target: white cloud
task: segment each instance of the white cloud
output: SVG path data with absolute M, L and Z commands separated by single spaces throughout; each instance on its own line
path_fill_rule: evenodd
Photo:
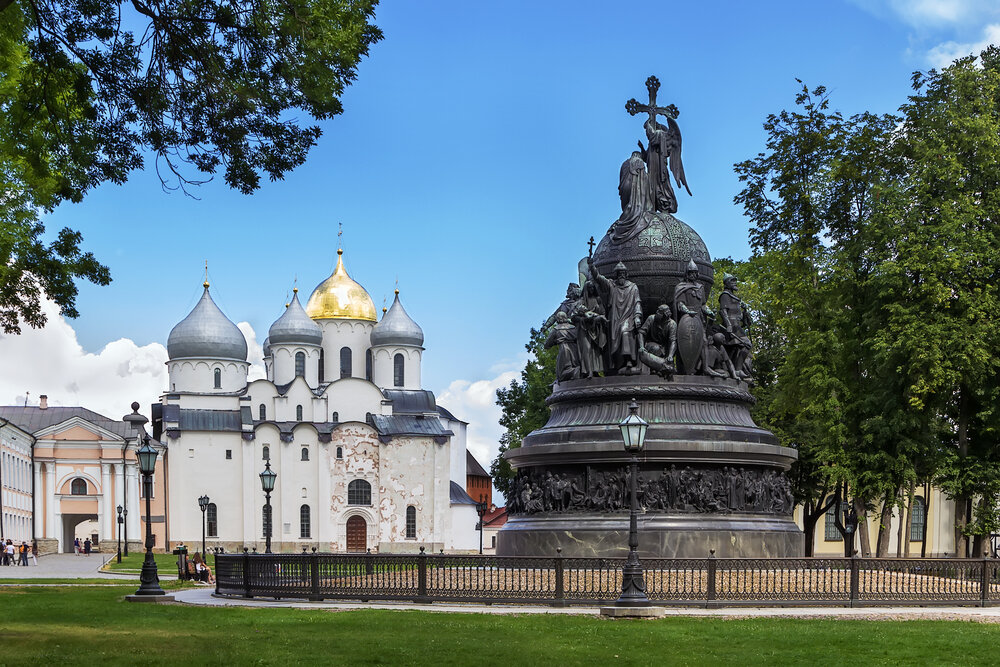
M 23 326 L 21 335 L 0 335 L 0 404 L 15 405 L 38 404 L 40 395 L 45 394 L 51 406 L 81 406 L 116 420 L 131 411 L 129 406 L 135 400 L 141 404 L 140 412 L 149 417 L 150 407 L 168 387 L 166 348 L 160 342 L 139 346 L 130 339 L 122 338 L 108 343 L 97 353 L 86 352 L 79 343 L 74 328 L 59 314 L 57 305 L 47 301 L 41 305 L 48 321 L 42 330 Z M 239 325 L 247 339 L 251 364 L 250 375 L 263 377 L 262 352 L 253 328 L 242 321 Z
M 236 324 L 246 339 L 248 346 L 248 360 L 251 364 L 248 373 L 248 380 L 266 379 L 266 371 L 264 366 L 262 345 L 257 340 L 256 334 L 254 328 L 247 322 L 243 321 Z
M 1000 44 L 1000 22 L 986 26 L 983 30 L 982 39 L 972 42 L 962 42 L 950 41 L 944 42 L 932 48 L 927 55 L 927 60 L 932 67 L 940 69 L 948 66 L 956 59 L 970 55 L 977 55 L 991 44 Z
M 853 0 L 854 4 L 877 16 L 894 15 L 903 22 L 915 28 L 930 28 L 963 25 L 983 24 L 991 17 L 1000 14 L 995 0 Z

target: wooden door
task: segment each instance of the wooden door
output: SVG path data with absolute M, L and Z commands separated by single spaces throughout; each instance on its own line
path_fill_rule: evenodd
M 347 533 L 347 552 L 365 552 L 367 543 L 367 524 L 363 517 L 355 515 L 350 517 L 347 521 L 346 529 Z

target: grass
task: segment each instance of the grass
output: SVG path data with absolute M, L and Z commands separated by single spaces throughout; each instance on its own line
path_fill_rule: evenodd
M 117 558 L 113 558 L 106 564 L 104 569 L 109 571 L 130 572 L 138 573 L 141 569 L 145 556 L 144 552 L 132 552 L 127 556 L 123 556 L 121 564 L 117 562 Z M 157 567 L 159 573 L 167 575 L 177 575 L 177 556 L 170 554 L 154 553 L 154 557 Z
M 958 621 L 875 621 L 853 620 L 671 618 L 652 621 L 621 621 L 569 616 L 505 616 L 378 610 L 338 612 L 273 608 L 218 608 L 122 603 L 121 597 L 133 589 L 130 585 L 117 588 L 0 588 L 0 608 L 15 612 L 0 615 L 0 661 L 9 664 L 78 664 L 82 657 L 94 664 L 289 664 L 308 663 L 366 665 L 384 664 L 465 665 L 482 663 L 514 665 L 673 664 L 687 665 L 828 664 L 832 662 L 957 665 L 993 664 L 1000 626 Z

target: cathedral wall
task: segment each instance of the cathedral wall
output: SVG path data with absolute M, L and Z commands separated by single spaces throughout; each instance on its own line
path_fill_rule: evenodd
M 170 392 L 234 392 L 243 389 L 246 385 L 249 363 L 242 361 L 190 358 L 167 361 Z M 219 370 L 220 387 L 215 386 L 215 369 Z
M 383 447 L 380 459 L 380 474 L 381 486 L 378 513 L 381 526 L 379 551 L 415 553 L 422 545 L 434 552 L 448 545 L 447 520 L 449 493 L 449 457 L 447 444 L 438 445 L 429 437 L 394 437 Z M 411 505 L 416 508 L 416 537 L 406 538 L 406 508 Z
M 350 348 L 352 352 L 351 377 L 365 379 L 365 354 L 370 346 L 370 335 L 375 323 L 361 320 L 341 320 L 327 319 L 325 320 L 316 320 L 323 332 L 322 346 L 324 351 L 324 359 L 325 363 L 324 378 L 326 382 L 331 382 L 341 378 L 340 353 L 341 348 L 346 347 Z
M 464 422 L 450 420 L 440 417 L 441 421 L 447 429 L 451 430 L 455 434 L 451 437 L 450 456 L 450 479 L 460 482 L 465 487 L 464 480 L 466 480 L 467 472 L 466 450 L 467 446 L 467 426 Z
M 378 509 L 381 503 L 380 466 L 381 445 L 373 428 L 360 424 L 346 424 L 333 431 L 329 448 L 331 455 L 329 459 L 329 513 L 325 519 L 331 524 L 330 547 L 335 552 L 347 552 L 347 520 L 353 516 L 360 516 L 366 522 L 367 548 L 376 549 L 379 543 L 380 523 L 378 519 Z M 371 486 L 371 504 L 350 504 L 348 496 L 349 484 L 354 480 L 363 480 Z M 343 459 L 335 458 L 336 447 L 342 447 Z
M 332 413 L 337 411 L 338 421 L 342 423 L 350 421 L 365 422 L 367 413 L 380 414 L 391 414 L 391 405 L 384 405 L 386 402 L 380 390 L 374 385 L 364 380 L 350 378 L 336 381 L 327 387 L 325 397 L 328 402 L 330 412 L 327 418 L 332 420 Z
M 373 380 L 378 386 L 386 388 L 394 388 L 394 359 L 396 354 L 402 354 L 404 359 L 404 380 L 403 389 L 421 389 L 421 364 L 422 348 L 407 346 L 381 346 L 372 349 L 373 353 L 374 376 Z
M 287 384 L 295 378 L 295 354 L 301 352 L 305 354 L 305 371 L 304 378 L 309 386 L 315 387 L 319 384 L 318 374 L 320 355 L 320 350 L 318 346 L 295 344 L 297 345 L 272 344 L 270 349 L 272 354 L 272 369 L 269 375 L 277 385 Z

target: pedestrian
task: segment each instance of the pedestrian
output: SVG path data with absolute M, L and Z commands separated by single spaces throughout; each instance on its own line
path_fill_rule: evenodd
M 84 549 L 85 555 L 89 556 L 91 552 L 92 544 L 89 538 L 86 538 L 84 545 Z
M 8 560 L 6 548 L 6 543 L 0 540 L 0 563 L 4 566 L 9 565 Z
M 15 552 L 15 548 L 11 539 L 7 540 L 6 548 L 7 564 L 11 566 L 16 566 Z
M 78 557 L 79 556 L 81 551 L 81 546 L 79 538 L 77 537 L 74 541 L 74 547 L 75 553 Z
M 38 554 L 38 550 L 37 541 L 33 539 L 31 546 L 31 555 L 34 565 L 36 566 L 38 565 L 37 558 Z
M 29 548 L 26 542 L 22 541 L 22 543 L 19 548 L 20 561 L 20 565 L 26 567 L 28 566 L 28 556 Z

